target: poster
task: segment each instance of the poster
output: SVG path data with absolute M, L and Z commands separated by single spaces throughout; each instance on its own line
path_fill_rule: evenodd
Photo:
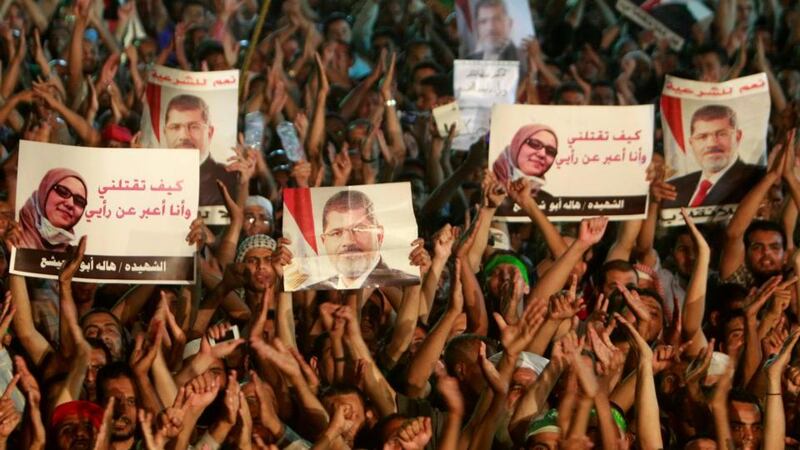
M 208 225 L 223 225 L 229 221 L 222 196 L 215 181 L 220 178 L 233 197 L 237 184 L 237 173 L 224 170 L 229 158 L 235 155 L 233 148 L 237 143 L 238 93 L 239 70 L 202 72 L 188 72 L 156 65 L 150 72 L 142 120 L 143 144 L 151 148 L 195 148 L 199 150 L 200 174 L 200 214 Z
M 284 287 L 287 291 L 308 290 L 353 289 L 378 286 L 402 286 L 420 284 L 419 268 L 411 265 L 409 259 L 412 243 L 418 235 L 412 204 L 410 184 L 406 182 L 344 187 L 286 188 L 284 194 L 283 235 L 290 239 L 294 262 L 285 268 Z
M 652 31 L 657 39 L 666 40 L 671 48 L 675 51 L 681 51 L 686 39 L 691 39 L 693 27 L 707 28 L 709 23 L 713 18 L 713 12 L 701 0 L 646 0 L 639 5 L 630 0 L 617 0 L 616 7 L 619 12 L 634 23 L 647 30 Z
M 493 108 L 489 158 L 489 167 L 501 183 L 505 184 L 520 178 L 528 178 L 534 187 L 532 191 L 540 208 L 553 221 L 577 221 L 583 218 L 605 215 L 613 219 L 636 219 L 645 217 L 648 200 L 649 185 L 646 179 L 646 170 L 652 158 L 654 112 L 653 105 L 627 106 L 584 106 L 498 105 Z M 529 221 L 526 214 L 508 200 L 497 211 L 498 219 L 510 221 Z
M 194 281 L 194 248 L 185 241 L 198 207 L 198 167 L 197 150 L 169 149 L 114 149 L 90 148 L 20 141 L 16 205 L 16 217 L 22 229 L 20 246 L 12 251 L 11 273 L 40 278 L 56 278 L 65 260 L 68 247 L 77 245 L 81 236 L 87 235 L 86 253 L 74 280 L 109 283 L 165 283 L 188 284 Z
M 473 143 L 484 136 L 489 132 L 492 110 L 492 106 L 496 104 L 515 104 L 520 73 L 519 62 L 515 61 L 480 61 L 456 60 L 454 64 L 454 92 L 460 113 L 463 126 L 455 137 L 452 145 L 455 150 L 468 150 Z
M 531 11 L 527 0 L 456 0 L 456 16 L 461 45 L 459 49 L 460 58 L 474 60 L 522 60 L 525 53 L 523 39 L 531 38 L 535 35 Z
M 677 188 L 677 198 L 662 205 L 659 221 L 666 226 L 684 224 L 678 208 L 688 207 L 693 220 L 698 223 L 727 220 L 733 215 L 736 206 L 765 173 L 767 148 L 766 138 L 771 107 L 767 77 L 763 72 L 722 83 L 706 83 L 667 76 L 660 101 L 665 155 L 667 167 L 667 181 Z

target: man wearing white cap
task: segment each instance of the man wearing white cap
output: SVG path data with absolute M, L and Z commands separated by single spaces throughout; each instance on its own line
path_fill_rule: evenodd
M 274 213 L 273 206 L 269 200 L 262 196 L 249 196 L 246 201 L 243 212 L 244 214 L 244 221 L 242 225 L 242 236 L 249 237 L 259 234 L 266 235 L 271 235 Z

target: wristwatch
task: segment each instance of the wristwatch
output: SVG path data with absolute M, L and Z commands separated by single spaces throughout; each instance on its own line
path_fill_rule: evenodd
M 385 105 L 388 107 L 392 107 L 396 106 L 397 103 L 395 99 L 393 98 L 391 98 L 385 101 Z

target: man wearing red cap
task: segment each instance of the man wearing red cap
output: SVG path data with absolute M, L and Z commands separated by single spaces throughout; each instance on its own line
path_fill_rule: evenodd
M 111 123 L 105 126 L 101 134 L 102 138 L 102 146 L 110 148 L 129 148 L 132 140 L 132 136 L 131 131 L 127 128 L 117 124 Z
M 51 426 L 53 433 L 52 439 L 56 444 L 55 448 L 59 450 L 78 450 L 91 449 L 94 444 L 95 435 L 102 421 L 103 410 L 99 405 L 88 401 L 77 400 L 64 403 L 56 407 L 52 415 Z

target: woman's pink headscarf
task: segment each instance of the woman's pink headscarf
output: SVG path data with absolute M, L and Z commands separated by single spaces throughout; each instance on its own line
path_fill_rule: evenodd
M 522 127 L 515 133 L 510 144 L 497 159 L 493 166 L 494 173 L 500 183 L 505 184 L 512 180 L 513 169 L 518 167 L 517 162 L 521 148 L 524 143 L 528 138 L 541 131 L 546 131 L 552 134 L 556 141 L 556 148 L 558 145 L 558 139 L 553 129 L 548 126 L 540 124 L 530 124 Z
M 34 191 L 25 204 L 20 210 L 19 217 L 19 221 L 22 229 L 22 233 L 20 247 L 25 248 L 56 250 L 66 250 L 68 244 L 54 244 L 47 241 L 42 237 L 39 231 L 42 216 L 45 212 L 47 197 L 50 192 L 56 184 L 68 177 L 73 177 L 79 180 L 86 190 L 86 183 L 80 174 L 70 169 L 62 168 L 55 168 L 47 172 L 41 181 L 37 191 Z M 74 229 L 70 228 L 63 231 L 72 233 Z

